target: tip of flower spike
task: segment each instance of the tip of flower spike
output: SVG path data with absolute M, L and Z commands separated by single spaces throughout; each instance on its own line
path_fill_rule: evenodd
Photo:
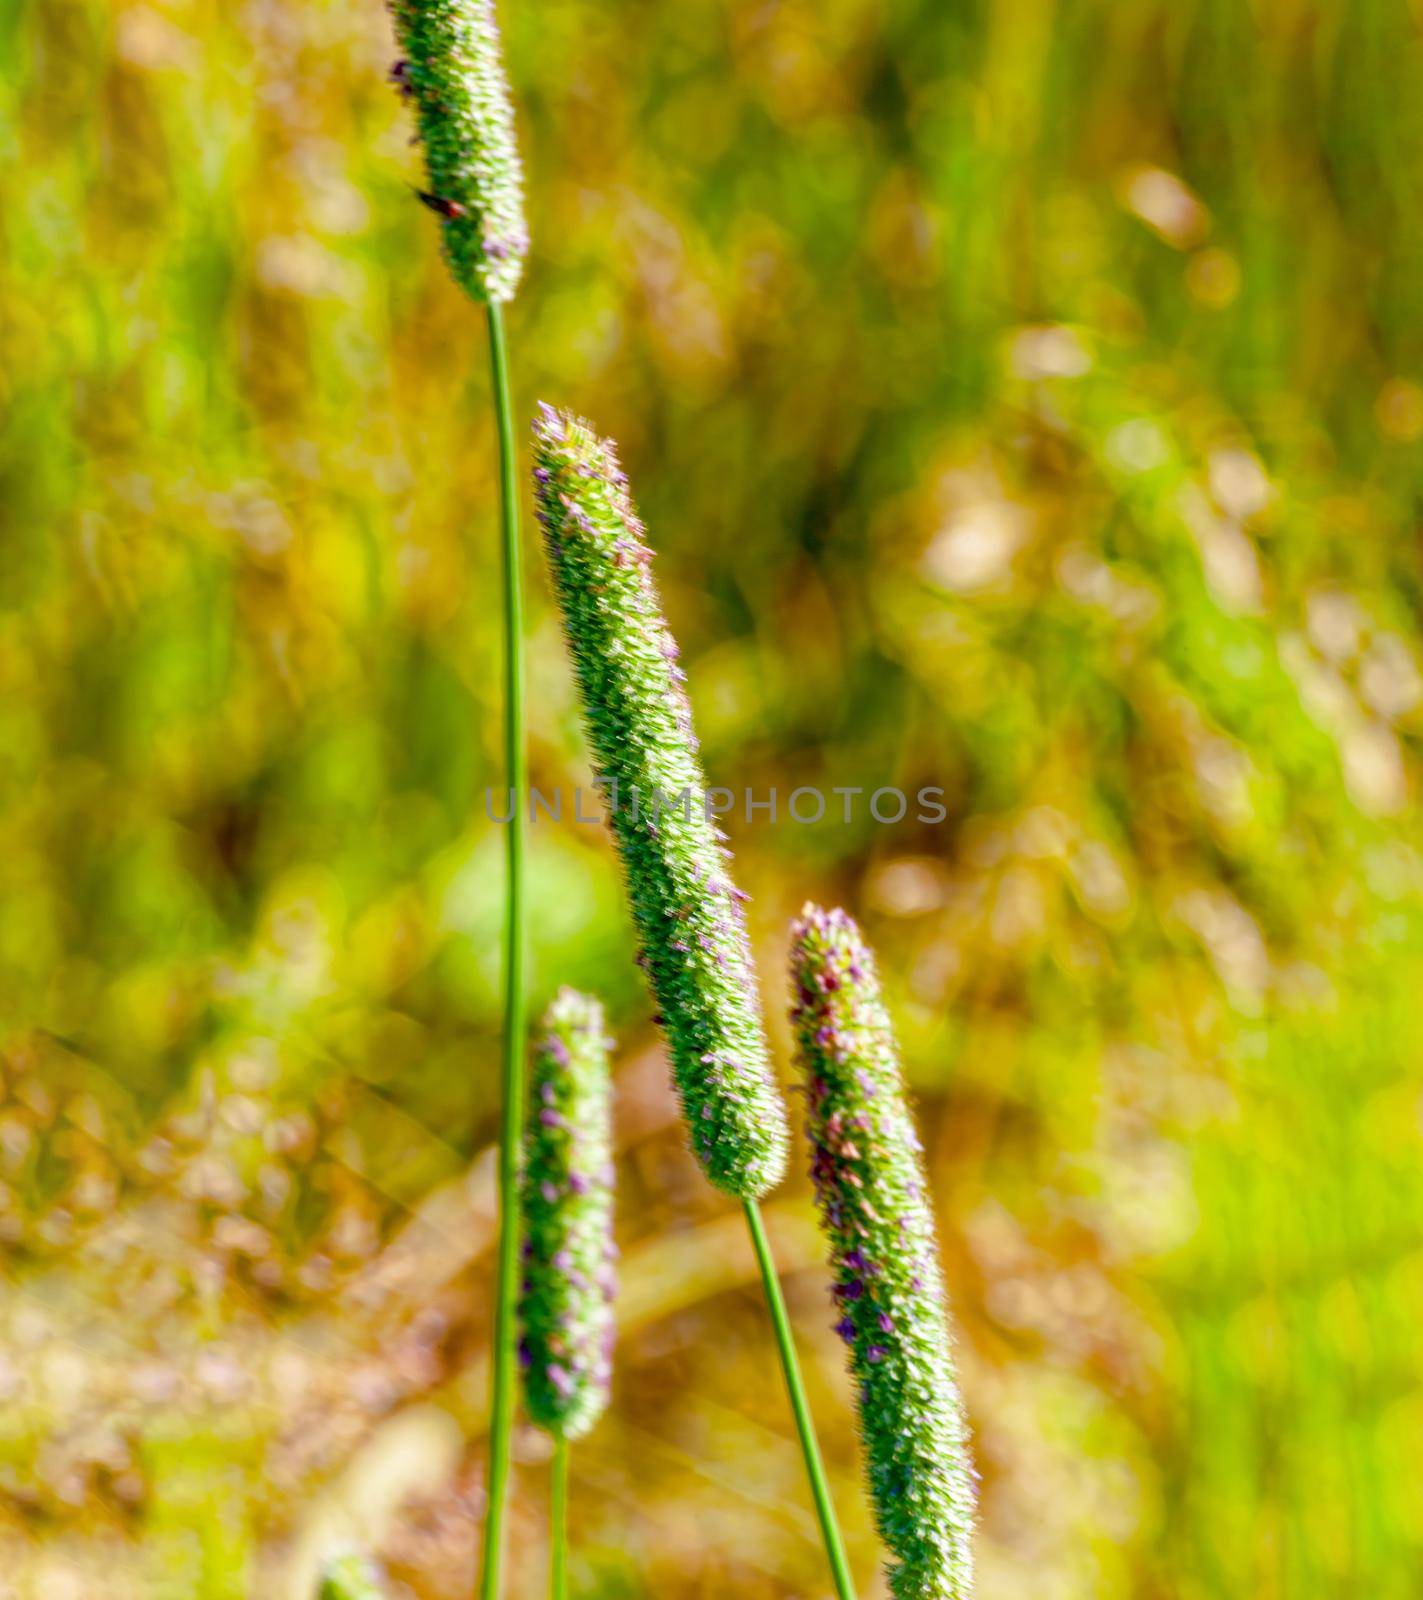
M 856 922 L 844 909 L 837 907 L 826 909 L 808 900 L 791 926 L 791 939 L 797 956 L 804 946 L 830 944 L 843 941 L 858 949 L 864 946 L 863 935 Z
M 560 442 L 566 438 L 568 430 L 568 423 L 575 420 L 543 400 L 536 402 L 536 412 L 532 426 L 535 438 L 541 442 Z
M 572 464 L 586 476 L 589 472 L 623 488 L 627 481 L 620 468 L 616 444 L 611 439 L 601 436 L 590 421 L 569 410 L 560 408 L 541 400 L 536 405 L 532 428 L 537 452 L 553 454 Z
M 382 1600 L 383 1594 L 373 1566 L 359 1551 L 345 1550 L 329 1555 L 323 1567 L 319 1600 Z
M 647 621 L 655 598 L 647 588 L 645 573 L 652 555 L 644 541 L 645 531 L 628 497 L 627 479 L 620 465 L 615 443 L 599 435 L 590 422 L 570 412 L 539 401 L 532 423 L 534 446 L 533 480 L 547 546 L 556 566 L 572 550 L 591 540 L 601 545 L 598 560 L 610 562 L 612 569 L 635 572 L 634 586 L 639 592 L 630 626 L 647 633 L 665 654 L 665 629 Z M 670 666 L 668 674 L 676 688 L 677 669 Z
M 561 987 L 545 1011 L 543 1022 L 546 1030 L 552 1030 L 562 1026 L 589 1027 L 601 1032 L 603 1023 L 603 1010 L 600 1000 L 566 985 Z

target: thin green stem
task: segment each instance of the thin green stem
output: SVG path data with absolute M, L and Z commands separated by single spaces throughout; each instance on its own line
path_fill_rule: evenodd
M 826 1552 L 839 1600 L 855 1600 L 855 1591 L 830 1492 L 799 1367 L 792 1330 L 759 1206 L 754 1199 L 747 1199 L 744 1207 L 775 1331 L 783 1373 L 792 1408 Z
M 498 435 L 501 493 L 501 529 L 504 641 L 504 729 L 505 763 L 513 814 L 506 828 L 506 911 L 504 931 L 504 995 L 501 1128 L 498 1173 L 500 1226 L 493 1339 L 487 1495 L 480 1600 L 497 1600 L 500 1595 L 504 1516 L 507 1498 L 516 1384 L 515 1321 L 519 1276 L 517 1172 L 523 1101 L 525 935 L 523 906 L 526 773 L 523 697 L 523 626 L 516 463 L 506 341 L 500 305 L 489 302 L 488 319 L 492 387 Z
M 564 1437 L 556 1437 L 551 1472 L 550 1507 L 550 1600 L 566 1600 L 567 1586 L 567 1508 L 569 1443 Z

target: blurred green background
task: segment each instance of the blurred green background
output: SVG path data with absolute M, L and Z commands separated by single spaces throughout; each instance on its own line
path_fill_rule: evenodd
M 1423 1593 L 1423 1147 L 1416 998 L 1423 975 L 1419 833 L 1423 204 L 1420 11 L 1389 0 L 676 0 L 504 4 L 535 255 L 510 319 L 518 404 L 571 403 L 622 442 L 685 663 L 713 784 L 943 787 L 943 825 L 732 823 L 781 1062 L 785 922 L 807 895 L 847 903 L 881 949 L 930 1158 L 983 1487 L 983 1600 L 1310 1600 Z M 491 1229 L 501 840 L 482 803 L 499 776 L 494 489 L 482 319 L 445 278 L 374 0 L 2 0 L 0 62 L 0 1595 L 302 1600 L 323 1543 L 352 1530 L 374 1543 L 402 1597 L 467 1595 L 481 1507 Z M 618 1031 L 622 1322 L 614 1409 L 574 1458 L 575 1584 L 582 1597 L 823 1596 L 829 1590 L 742 1228 L 685 1154 L 603 830 L 542 820 L 533 833 L 537 998 L 568 980 L 605 994 Z M 769 1210 L 863 1595 L 883 1595 L 801 1158 Z M 531 536 L 532 773 L 545 790 L 588 782 L 569 674 Z M 546 1449 L 520 1435 L 513 1593 L 541 1593 Z

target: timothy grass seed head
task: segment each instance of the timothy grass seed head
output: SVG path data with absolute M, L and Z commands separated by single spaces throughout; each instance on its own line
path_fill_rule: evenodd
M 403 96 L 414 105 L 431 190 L 420 197 L 440 216 L 444 255 L 456 281 L 477 300 L 503 302 L 512 298 L 519 284 L 529 243 L 523 203 L 521 167 L 493 0 L 391 0 L 395 26 L 404 55 L 391 74 Z
M 789 1143 L 784 1107 L 772 1076 L 739 891 L 729 877 L 729 853 L 709 811 L 677 646 L 668 629 L 649 568 L 651 556 L 613 445 L 578 418 L 544 406 L 535 425 L 535 480 L 540 519 L 575 670 L 597 776 L 624 868 L 641 953 L 668 1042 L 676 1085 L 693 1150 L 713 1184 L 742 1199 L 761 1195 L 783 1176 Z
M 791 931 L 792 1022 L 806 1102 L 812 1173 L 832 1270 L 837 1333 L 846 1343 L 877 1526 L 892 1557 L 887 1575 L 895 1600 L 961 1600 L 972 1592 L 975 1479 L 950 1345 L 947 1303 L 921 1149 L 908 1106 L 897 1045 L 882 1000 L 873 958 L 855 922 L 843 911 L 807 906 Z
M 573 1439 L 587 1432 L 605 1409 L 609 1395 L 614 1319 L 613 1171 L 610 1136 L 610 1047 L 602 1008 L 597 1000 L 565 987 L 548 1007 L 534 1053 L 521 1176 L 524 1264 L 519 1312 L 522 1331 L 520 1351 L 528 1413 L 537 1424 L 558 1436 Z

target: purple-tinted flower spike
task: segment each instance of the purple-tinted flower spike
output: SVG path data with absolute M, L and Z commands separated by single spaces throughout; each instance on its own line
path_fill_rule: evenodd
M 357 1552 L 345 1552 L 329 1559 L 323 1570 L 319 1600 L 385 1600 L 371 1563 Z
M 493 0 L 391 0 L 394 23 L 405 55 L 391 74 L 402 95 L 414 104 L 431 190 L 420 197 L 440 216 L 445 257 L 457 282 L 477 300 L 503 302 L 512 298 L 520 280 L 529 242 L 522 197 L 522 173 Z
M 830 1255 L 837 1332 L 847 1345 L 877 1526 L 893 1558 L 887 1575 L 895 1600 L 960 1600 L 972 1592 L 975 1479 L 950 1345 L 946 1298 L 920 1148 L 906 1098 L 897 1046 L 881 996 L 872 955 L 848 914 L 807 906 L 791 931 L 792 1022 L 806 1099 L 812 1175 Z
M 535 485 L 550 562 L 581 693 L 588 737 L 624 868 L 642 956 L 670 1048 L 673 1071 L 694 1152 L 714 1185 L 743 1199 L 761 1195 L 783 1176 L 789 1140 L 785 1111 L 771 1073 L 740 895 L 728 876 L 728 857 L 709 813 L 678 656 L 649 571 L 650 553 L 613 446 L 575 417 L 544 406 L 535 425 Z
M 556 1435 L 570 1440 L 586 1433 L 605 1409 L 610 1386 L 613 1327 L 614 1266 L 609 1050 L 602 1007 L 596 1000 L 565 987 L 548 1008 L 535 1052 L 524 1143 L 521 1202 L 524 1230 L 524 1278 L 519 1310 L 522 1330 L 521 1353 L 527 1408 L 534 1422 Z

